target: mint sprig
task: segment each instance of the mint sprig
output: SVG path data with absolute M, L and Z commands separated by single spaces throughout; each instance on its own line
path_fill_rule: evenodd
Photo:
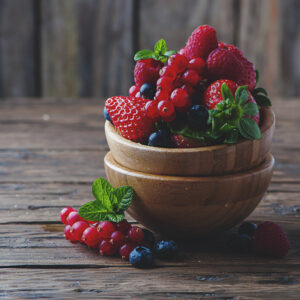
M 154 46 L 154 50 L 152 51 L 153 50 L 144 49 L 139 51 L 135 54 L 134 59 L 136 61 L 143 59 L 148 59 L 150 58 L 164 62 L 168 59 L 169 55 L 170 56 L 177 52 L 175 51 L 167 51 L 167 47 L 166 42 L 164 39 L 160 39 Z
M 94 196 L 96 200 L 89 202 L 85 204 L 80 207 L 78 212 L 80 216 L 86 220 L 98 222 L 99 221 L 106 221 L 119 222 L 124 219 L 124 212 L 130 205 L 134 194 L 133 189 L 129 186 L 123 186 L 116 189 L 112 187 L 108 181 L 103 178 L 99 178 L 92 184 L 92 191 Z

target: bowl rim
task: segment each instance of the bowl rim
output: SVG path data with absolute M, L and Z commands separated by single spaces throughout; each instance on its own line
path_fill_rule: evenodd
M 146 145 L 136 142 L 134 142 L 125 138 L 119 134 L 113 125 L 110 121 L 106 120 L 105 125 L 105 132 L 110 135 L 114 140 L 118 140 L 118 142 L 122 144 L 137 150 L 146 150 L 159 153 L 191 153 L 211 151 L 235 146 L 244 143 L 253 142 L 252 140 L 248 140 L 244 139 L 236 143 L 231 145 L 225 144 L 209 146 L 204 147 L 184 148 L 169 148 L 155 147 Z M 261 107 L 261 111 L 263 114 L 263 123 L 261 127 L 260 127 L 262 135 L 266 131 L 271 127 L 272 127 L 275 121 L 275 115 L 273 111 L 270 107 Z

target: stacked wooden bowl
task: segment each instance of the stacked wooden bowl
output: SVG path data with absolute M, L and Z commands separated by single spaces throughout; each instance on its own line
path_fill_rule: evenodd
M 114 187 L 129 185 L 135 190 L 135 196 L 128 212 L 134 218 L 149 229 L 170 237 L 185 238 L 208 235 L 232 227 L 247 217 L 254 209 L 263 197 L 270 183 L 275 159 L 269 154 L 275 125 L 274 113 L 268 108 L 263 108 L 261 112 L 262 124 L 261 128 L 262 139 L 253 141 L 243 140 L 234 145 L 223 145 L 184 149 L 172 149 L 151 147 L 132 142 L 119 135 L 111 123 L 107 121 L 105 125 L 106 138 L 111 151 L 104 158 L 106 174 L 109 181 Z

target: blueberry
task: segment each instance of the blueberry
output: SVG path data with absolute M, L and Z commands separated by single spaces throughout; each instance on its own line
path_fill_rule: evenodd
M 162 129 L 155 132 L 154 132 L 149 136 L 148 143 L 149 146 L 160 147 L 168 148 L 171 144 L 170 134 L 168 130 Z
M 131 264 L 135 267 L 140 268 L 148 268 L 152 266 L 153 266 L 153 256 L 152 252 L 148 248 L 140 246 L 138 246 L 130 253 L 129 260 Z
M 140 91 L 141 96 L 142 96 L 147 99 L 152 99 L 150 100 L 154 99 L 154 98 L 156 91 L 156 86 L 152 84 L 146 83 L 145 83 L 141 86 Z
M 188 123 L 191 128 L 200 129 L 205 129 L 207 125 L 207 121 L 209 116 L 208 110 L 202 105 L 198 105 L 199 104 L 192 106 L 192 107 L 187 114 L 188 122 Z
M 241 234 L 245 234 L 249 236 L 250 237 L 252 237 L 254 234 L 257 228 L 257 225 L 255 223 L 249 222 L 243 222 L 240 226 L 238 230 L 238 233 Z
M 232 250 L 236 252 L 245 253 L 246 253 L 250 252 L 251 248 L 251 237 L 245 234 L 232 234 L 229 239 L 229 245 Z
M 157 257 L 164 259 L 168 259 L 173 258 L 177 255 L 178 251 L 178 245 L 172 240 L 160 240 L 155 246 L 155 253 Z
M 146 229 L 143 229 L 144 235 L 144 241 L 148 242 L 151 248 L 153 248 L 153 247 L 155 243 L 155 238 L 154 234 L 150 231 Z
M 105 106 L 104 107 L 104 115 L 105 119 L 111 122 L 112 124 L 112 121 L 109 115 Z

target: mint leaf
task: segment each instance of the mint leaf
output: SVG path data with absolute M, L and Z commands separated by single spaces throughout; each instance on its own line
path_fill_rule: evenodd
M 252 92 L 252 94 L 256 94 L 261 93 L 265 95 L 265 96 L 269 96 L 268 95 L 267 91 L 263 88 L 261 87 L 257 87 L 259 88 L 255 88 Z
M 94 221 L 96 222 L 102 220 L 106 220 L 107 211 L 101 204 L 98 200 L 94 200 L 96 201 L 92 201 L 85 204 L 80 207 L 78 212 L 80 216 L 86 220 L 90 221 Z
M 223 83 L 221 87 L 221 92 L 223 99 L 224 100 L 228 99 L 232 102 L 234 102 L 233 94 L 232 93 L 228 86 L 224 83 Z
M 255 121 L 249 118 L 242 118 L 240 121 L 240 132 L 245 138 L 250 139 L 260 139 L 261 137 L 261 132 L 259 127 Z
M 113 205 L 118 203 L 117 198 L 114 193 L 115 189 L 111 186 L 109 182 L 103 178 L 97 178 L 99 179 L 95 180 L 92 186 L 92 190 L 93 194 L 97 201 L 101 203 L 102 207 L 108 211 L 113 211 Z
M 257 104 L 253 103 L 247 103 L 247 104 L 243 106 L 243 113 L 247 115 L 254 116 L 256 116 L 258 113 L 259 112 Z
M 238 104 L 241 105 L 248 101 L 249 97 L 248 88 L 247 86 L 239 86 L 236 91 L 235 94 L 235 98 Z
M 271 102 L 269 98 L 263 95 L 259 94 L 260 95 L 255 95 L 254 98 L 256 102 L 259 106 L 265 106 L 267 107 L 272 106 Z
M 144 59 L 154 58 L 154 52 L 152 50 L 144 49 L 139 51 L 135 54 L 134 59 L 136 61 Z
M 169 57 L 174 54 L 178 52 L 176 51 L 174 51 L 170 50 L 172 51 L 167 51 L 163 54 L 168 57 Z
M 108 221 L 115 222 L 117 223 L 123 220 L 125 217 L 124 213 L 123 212 L 121 213 L 115 213 L 117 214 L 113 213 L 107 214 L 107 216 L 106 216 Z
M 161 39 L 155 44 L 154 49 L 154 53 L 161 56 L 162 55 L 164 55 L 167 50 L 167 48 L 166 41 L 163 39 Z
M 130 206 L 133 196 L 134 193 L 132 188 L 129 186 L 122 186 L 122 187 L 115 189 L 114 194 L 116 195 L 118 202 L 117 209 L 118 213 L 120 211 L 124 211 Z

